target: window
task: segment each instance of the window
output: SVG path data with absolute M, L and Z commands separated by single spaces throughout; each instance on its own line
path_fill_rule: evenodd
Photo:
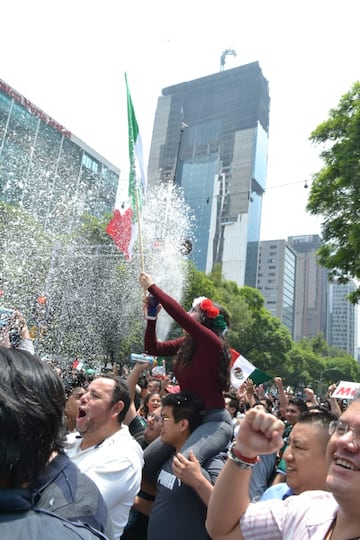
M 94 159 L 87 154 L 85 152 L 83 155 L 82 164 L 87 168 L 93 172 L 98 173 L 99 171 L 99 163 Z

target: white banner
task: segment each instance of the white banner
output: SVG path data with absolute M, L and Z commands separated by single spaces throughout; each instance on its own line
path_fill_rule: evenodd
M 332 398 L 341 399 L 346 399 L 350 400 L 354 398 L 356 393 L 360 392 L 360 383 L 351 382 L 345 381 L 340 381 L 334 392 L 333 392 L 331 396 Z

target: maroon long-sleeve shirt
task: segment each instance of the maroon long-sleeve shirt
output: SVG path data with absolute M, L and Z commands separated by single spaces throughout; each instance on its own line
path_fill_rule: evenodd
M 196 345 L 191 364 L 185 368 L 174 365 L 174 373 L 182 391 L 190 391 L 199 397 L 203 402 L 206 410 L 224 408 L 224 399 L 219 380 L 219 365 L 222 352 L 222 344 L 220 338 L 213 332 L 187 313 L 180 304 L 154 284 L 147 290 L 156 297 L 166 311 L 194 340 Z M 156 321 L 148 319 L 145 335 L 144 345 L 146 354 L 158 356 L 174 356 L 184 341 L 184 337 L 162 342 L 157 340 L 156 333 Z

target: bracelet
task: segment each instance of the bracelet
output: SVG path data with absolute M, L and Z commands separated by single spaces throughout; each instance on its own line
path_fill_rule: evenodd
M 249 469 L 254 468 L 255 464 L 259 462 L 259 457 L 257 456 L 253 458 L 249 458 L 245 456 L 242 455 L 235 447 L 236 442 L 234 442 L 229 449 L 227 454 L 231 461 L 232 460 L 239 468 L 244 469 Z
M 141 498 L 145 500 L 152 501 L 156 500 L 155 499 L 155 496 L 147 493 L 141 490 L 140 490 L 137 495 Z

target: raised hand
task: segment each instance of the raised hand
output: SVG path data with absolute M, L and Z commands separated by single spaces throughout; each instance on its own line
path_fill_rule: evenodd
M 285 427 L 284 423 L 273 415 L 253 408 L 246 412 L 245 417 L 241 420 L 239 429 L 236 440 L 236 446 L 241 453 L 249 458 L 259 454 L 267 454 L 274 453 L 283 446 L 283 440 L 282 435 Z

